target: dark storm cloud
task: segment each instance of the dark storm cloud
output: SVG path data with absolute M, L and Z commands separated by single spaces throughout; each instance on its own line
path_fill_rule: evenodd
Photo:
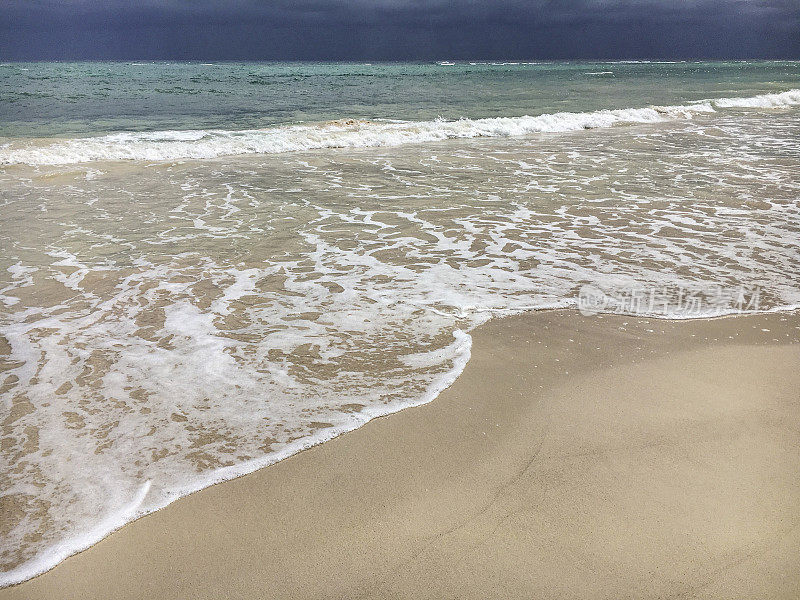
M 210 0 L 142 0 L 138 2 L 77 0 L 6 0 L 0 8 L 0 59 L 262 59 L 355 60 L 568 58 L 800 58 L 800 0 L 547 0 L 482 2 L 467 0 L 275 0 L 214 1 Z

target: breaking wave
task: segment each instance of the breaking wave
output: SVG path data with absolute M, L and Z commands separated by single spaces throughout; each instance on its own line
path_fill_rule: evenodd
M 533 116 L 505 117 L 474 119 L 419 121 L 370 121 L 350 119 L 313 124 L 281 126 L 265 129 L 233 131 L 225 130 L 197 130 L 117 133 L 95 137 L 57 140 L 13 141 L 0 147 L 0 164 L 57 165 L 121 160 L 162 161 L 186 159 L 206 159 L 224 156 L 251 154 L 270 154 L 332 148 L 352 148 L 393 146 L 461 138 L 518 136 L 536 133 L 557 133 L 629 124 L 652 123 L 681 119 L 689 119 L 698 114 L 733 108 L 775 109 L 800 105 L 800 88 L 783 92 L 746 97 L 704 100 L 676 106 L 656 106 L 575 113 L 563 112 Z

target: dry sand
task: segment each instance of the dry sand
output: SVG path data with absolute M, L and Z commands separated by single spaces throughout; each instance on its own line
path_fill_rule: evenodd
M 800 598 L 800 318 L 796 315 L 768 315 L 679 323 L 608 316 L 585 318 L 571 312 L 541 312 L 491 322 L 474 333 L 473 357 L 462 377 L 433 403 L 374 421 L 363 428 L 246 477 L 209 488 L 135 522 L 34 580 L 0 591 L 1 599 L 342 598 Z

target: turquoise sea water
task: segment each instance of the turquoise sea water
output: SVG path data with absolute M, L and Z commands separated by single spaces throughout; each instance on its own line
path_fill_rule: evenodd
M 251 129 L 291 123 L 309 123 L 348 118 L 420 120 L 532 115 L 565 111 L 582 112 L 602 109 L 681 104 L 707 98 L 756 95 L 800 87 L 800 62 L 596 63 L 459 63 L 452 65 L 421 63 L 399 64 L 307 63 L 154 63 L 7 63 L 0 66 L 0 136 L 46 137 L 55 136 L 80 136 L 117 131 L 147 131 L 171 129 Z

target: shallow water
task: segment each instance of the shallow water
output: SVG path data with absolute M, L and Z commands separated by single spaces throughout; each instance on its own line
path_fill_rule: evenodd
M 74 107 L 60 96 L 3 102 L 5 146 L 0 146 L 0 382 L 3 404 L 0 583 L 12 583 L 42 571 L 124 523 L 192 491 L 265 465 L 380 415 L 430 400 L 459 373 L 469 358 L 470 330 L 495 314 L 575 304 L 584 286 L 608 292 L 606 310 L 631 309 L 615 304 L 614 290 L 660 290 L 668 301 L 648 305 L 645 313 L 686 318 L 800 305 L 800 91 L 797 63 L 679 65 L 377 65 L 214 65 L 212 77 L 239 82 L 257 72 L 286 71 L 298 80 L 294 104 L 285 90 L 291 118 L 313 130 L 317 146 L 194 155 L 190 152 L 244 128 L 261 128 L 255 135 L 298 139 L 278 100 L 238 95 L 240 82 L 219 106 L 236 116 L 225 120 L 202 82 L 195 101 L 169 103 L 174 112 L 133 98 L 119 106 L 89 94 Z M 154 95 L 138 77 L 197 76 L 201 64 L 178 70 L 156 65 L 11 65 L 80 89 L 96 89 L 84 77 L 110 81 L 141 73 L 112 93 Z M 218 128 L 200 133 L 106 134 L 121 128 L 156 131 L 163 128 Z M 389 126 L 409 133 L 398 142 L 370 144 Z M 589 73 L 611 70 L 618 81 L 597 84 Z M 437 115 L 471 118 L 470 122 L 418 122 Z M 352 118 L 403 119 L 403 123 L 344 122 Z M 383 76 L 382 96 L 362 79 Z M 690 308 L 681 300 L 685 292 L 699 301 Z M 476 135 L 426 135 L 444 130 Z M 554 108 L 578 114 L 547 116 Z M 474 121 L 503 115 L 506 121 Z M 357 95 L 367 108 L 355 110 Z

